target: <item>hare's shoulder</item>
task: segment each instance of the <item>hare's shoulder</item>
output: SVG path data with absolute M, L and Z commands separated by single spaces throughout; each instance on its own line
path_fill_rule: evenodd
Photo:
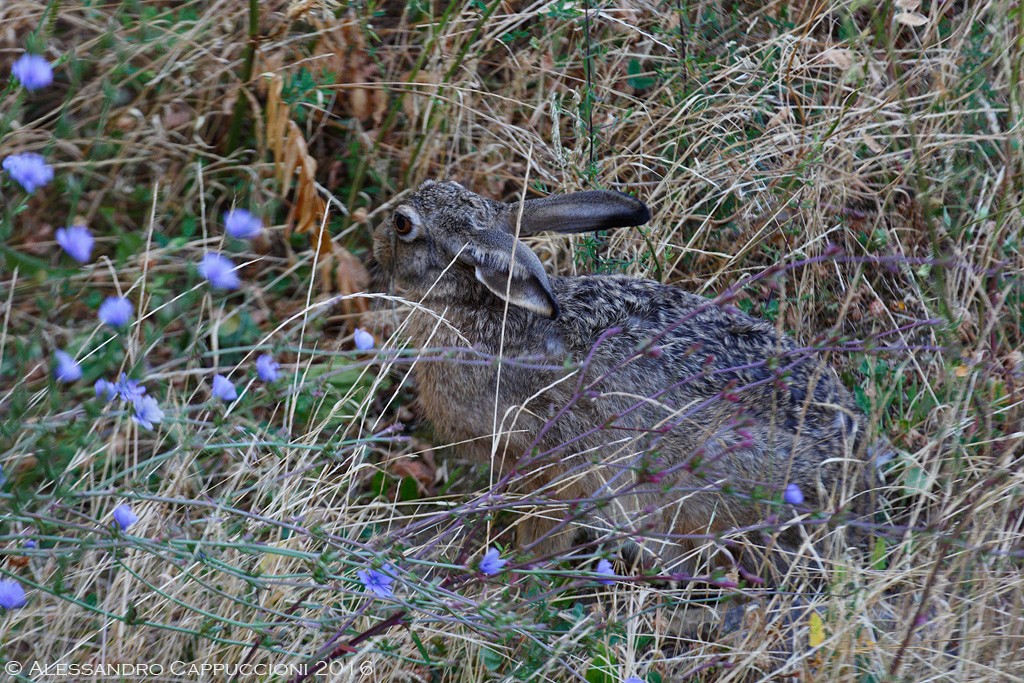
M 716 313 L 718 309 L 711 300 L 670 285 L 665 285 L 651 280 L 615 275 L 584 275 L 571 277 L 557 277 L 552 279 L 552 287 L 565 314 L 581 321 L 593 321 L 597 326 L 606 323 L 610 327 L 628 316 L 650 317 L 667 319 L 694 311 Z

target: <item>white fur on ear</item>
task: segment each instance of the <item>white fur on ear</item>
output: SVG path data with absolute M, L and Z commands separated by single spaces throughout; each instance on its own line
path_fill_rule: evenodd
M 501 299 L 539 315 L 554 319 L 559 316 L 559 309 L 547 276 L 538 258 L 532 251 L 509 234 L 499 230 L 484 230 L 476 233 L 460 258 L 473 266 L 476 279 L 487 287 L 493 294 Z
M 530 279 L 513 278 L 510 284 L 507 279 L 507 274 L 497 273 L 498 277 L 494 278 L 492 272 L 490 277 L 478 265 L 475 269 L 476 279 L 483 284 L 494 294 L 503 300 L 507 300 L 511 304 L 519 306 L 539 315 L 552 319 L 557 319 L 559 312 L 557 303 L 551 293 Z

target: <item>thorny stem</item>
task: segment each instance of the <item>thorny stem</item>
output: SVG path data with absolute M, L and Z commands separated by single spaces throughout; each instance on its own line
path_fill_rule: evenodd
M 241 77 L 241 83 L 231 118 L 227 143 L 227 150 L 229 154 L 235 151 L 238 145 L 242 120 L 244 116 L 247 102 L 245 89 L 251 80 L 259 34 L 259 0 L 249 0 L 248 42 L 245 49 Z

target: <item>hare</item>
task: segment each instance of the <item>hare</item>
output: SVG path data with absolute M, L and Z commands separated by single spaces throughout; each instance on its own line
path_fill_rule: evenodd
M 566 552 L 572 539 L 567 519 L 575 518 L 592 532 L 635 539 L 652 561 L 678 560 L 700 540 L 793 520 L 802 510 L 863 508 L 863 504 L 835 498 L 866 491 L 865 418 L 832 369 L 769 324 L 726 305 L 655 281 L 612 275 L 548 277 L 538 257 L 517 238 L 542 232 L 573 233 L 642 225 L 651 219 L 648 206 L 630 196 L 610 191 L 589 191 L 507 204 L 479 196 L 453 181 L 426 181 L 374 231 L 374 255 L 381 273 L 402 295 L 413 302 L 403 330 L 417 348 L 444 349 L 427 354 L 413 366 L 422 409 L 440 436 L 517 484 L 541 510 L 520 522 L 516 542 L 543 557 Z M 790 548 L 801 539 L 798 529 L 780 534 L 779 545 Z

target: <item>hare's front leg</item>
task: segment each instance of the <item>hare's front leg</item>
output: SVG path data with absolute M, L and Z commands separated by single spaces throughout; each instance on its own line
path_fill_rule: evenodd
M 587 525 L 586 520 L 591 516 L 586 513 L 587 489 L 583 482 L 575 479 L 557 464 L 541 464 L 530 474 L 515 482 L 514 489 L 522 501 L 522 505 L 517 507 L 518 518 L 514 525 L 518 548 L 539 559 L 557 559 L 570 553 Z
M 631 476 L 609 480 L 610 468 L 589 463 L 584 467 L 571 467 L 572 459 L 541 467 L 517 483 L 523 502 L 515 528 L 518 547 L 539 559 L 556 559 L 572 554 L 589 555 L 597 551 L 600 542 L 606 542 L 621 553 L 627 564 L 636 568 L 650 569 L 656 566 L 658 556 L 662 554 L 652 547 L 665 544 L 651 541 L 664 536 L 655 499 L 637 493 Z

